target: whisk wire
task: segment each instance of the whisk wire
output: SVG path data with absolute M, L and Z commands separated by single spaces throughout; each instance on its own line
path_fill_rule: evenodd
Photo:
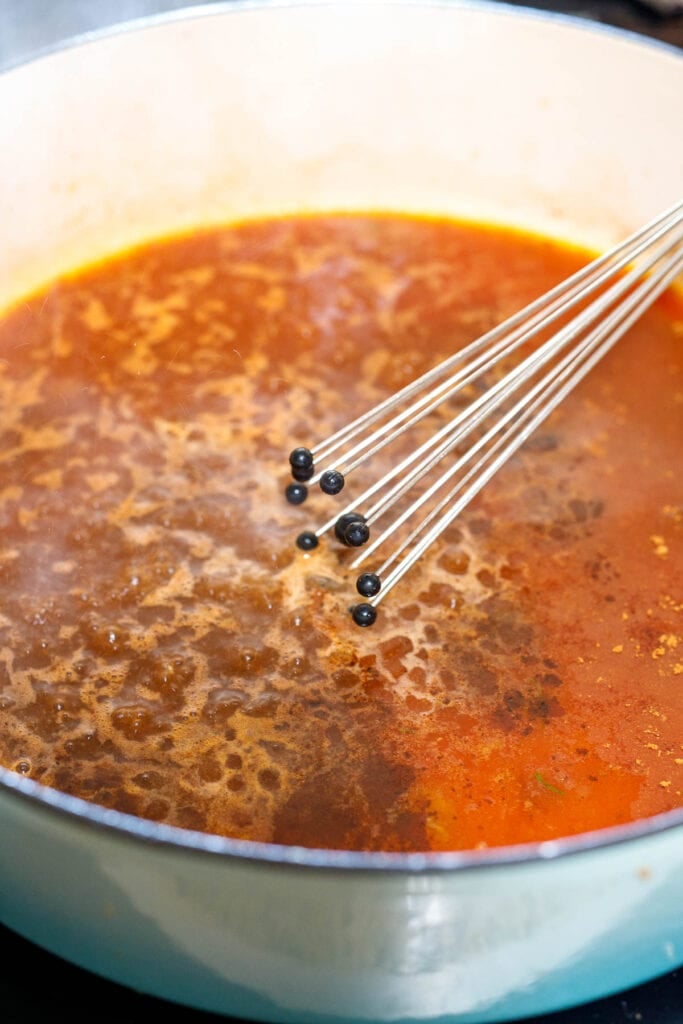
M 509 318 L 375 406 L 310 450 L 315 462 L 320 464 L 385 414 L 432 382 L 447 375 L 458 363 L 465 363 L 464 367 L 393 418 L 374 431 L 345 453 L 345 462 L 337 468 L 345 477 L 406 429 L 410 427 L 494 365 L 499 358 L 509 355 L 570 310 L 574 304 L 604 285 L 606 280 L 624 268 L 661 237 L 677 222 L 683 203 L 673 206 L 613 249 L 599 257 Z M 326 470 L 318 470 L 310 479 L 311 486 L 319 482 Z
M 405 497 L 455 450 L 456 459 L 350 562 L 352 570 L 360 567 L 386 542 L 398 535 L 398 543 L 376 572 L 361 574 L 356 587 L 368 601 L 351 609 L 356 623 L 369 626 L 375 619 L 377 606 L 488 482 L 683 270 L 683 202 L 679 202 L 612 249 L 521 310 L 311 449 L 296 449 L 310 456 L 309 481 L 324 490 L 327 471 L 313 466 L 347 448 L 334 470 L 338 492 L 351 472 L 513 355 L 563 318 L 571 317 L 459 411 L 313 533 L 306 531 L 307 543 L 299 546 L 311 548 L 331 528 L 346 546 L 361 546 L 369 541 L 369 527 Z M 423 517 L 402 539 L 400 529 L 424 509 Z M 462 450 L 464 440 L 471 439 L 466 451 Z
M 361 494 L 345 512 L 364 506 L 367 501 L 396 477 L 401 478 L 382 498 L 364 514 L 369 525 L 394 504 L 442 458 L 482 423 L 502 397 L 507 397 L 528 380 L 544 364 L 556 356 L 560 349 L 573 341 L 587 325 L 606 310 L 632 287 L 633 279 L 649 269 L 677 243 L 675 239 L 654 252 L 641 267 L 632 271 L 614 284 L 570 323 L 563 328 L 449 422 L 391 469 L 381 480 Z M 475 362 L 474 367 L 457 389 L 477 378 L 498 362 L 502 346 L 496 346 L 497 354 L 493 358 Z M 551 322 L 551 317 L 542 317 L 535 326 L 516 336 L 513 344 L 504 348 L 505 356 Z M 439 394 L 430 404 L 430 409 L 440 405 L 454 394 L 456 387 L 444 393 L 439 388 Z M 581 292 L 575 292 L 574 302 L 584 298 L 587 292 L 585 287 Z M 378 448 L 383 447 L 395 438 L 393 433 Z M 405 430 L 416 421 L 416 416 L 403 426 Z M 568 310 L 564 301 L 559 308 L 562 314 Z M 432 447 L 434 450 L 429 458 L 425 458 Z
M 470 472 L 442 502 L 446 506 L 470 476 L 482 471 L 477 480 L 437 523 L 400 567 L 384 579 L 380 593 L 370 600 L 375 607 L 395 584 L 493 476 L 509 459 L 576 385 L 603 357 L 649 305 L 651 301 L 667 287 L 683 267 L 683 254 L 669 268 L 663 268 L 654 279 L 646 281 L 641 290 L 610 316 L 584 340 L 578 349 L 568 355 L 560 366 L 555 368 L 536 385 L 534 389 L 513 408 L 505 419 L 512 419 L 534 394 L 543 394 L 553 382 L 557 385 L 566 381 L 540 408 L 535 416 L 528 415 L 541 404 L 538 400 L 528 408 L 523 420 L 517 421 L 496 447 L 474 466 Z M 423 531 L 429 520 L 425 520 L 417 528 L 401 546 L 401 551 Z M 438 490 L 461 464 L 457 464 L 433 485 L 432 491 Z M 418 509 L 422 503 L 421 498 L 398 519 L 404 521 Z M 398 524 L 396 523 L 376 540 L 374 547 L 380 546 Z M 359 566 L 371 552 L 369 548 L 352 563 L 352 568 Z M 501 420 L 480 440 L 487 441 L 502 424 Z M 400 553 L 398 549 L 380 572 L 386 571 Z M 501 453 L 485 468 L 485 462 L 501 448 Z M 587 355 L 586 361 L 570 376 L 572 370 Z M 512 441 L 503 448 L 503 442 L 512 435 Z M 596 350 L 596 346 L 607 336 L 607 340 Z M 467 461 L 471 453 L 467 453 L 462 462 Z
M 461 468 L 495 433 L 516 416 L 534 394 L 540 397 L 526 409 L 522 416 L 470 470 L 401 544 L 383 564 L 377 574 L 383 575 L 402 553 L 452 500 L 470 478 L 481 472 L 476 482 L 437 524 L 399 569 L 384 579 L 380 593 L 370 601 L 375 607 L 395 584 L 421 556 L 434 539 L 440 535 L 491 478 L 509 459 L 576 385 L 603 357 L 657 295 L 665 289 L 683 268 L 683 254 L 670 268 L 662 271 L 646 292 L 638 293 L 638 301 L 629 305 L 630 315 L 624 315 L 624 310 L 618 310 L 588 337 L 577 351 L 570 353 L 559 367 L 555 368 L 544 378 L 456 464 L 450 469 L 388 529 L 351 563 L 351 568 L 357 568 L 390 536 L 396 528 L 408 519 Z M 542 405 L 540 398 L 550 385 L 556 386 L 566 379 L 566 384 Z M 596 346 L 612 328 L 613 333 L 596 352 Z M 570 376 L 577 364 L 590 352 L 591 357 Z M 486 462 L 499 452 L 498 457 L 485 469 Z M 540 405 L 540 410 L 534 417 L 530 416 Z M 510 436 L 513 441 L 503 447 Z

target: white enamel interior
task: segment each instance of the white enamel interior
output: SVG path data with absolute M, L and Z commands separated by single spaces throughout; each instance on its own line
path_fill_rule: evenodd
M 276 212 L 324 209 L 381 208 L 452 214 L 518 224 L 600 248 L 681 196 L 683 172 L 683 134 L 680 130 L 683 62 L 673 50 L 552 18 L 529 19 L 510 9 L 423 4 L 319 4 L 207 14 L 122 33 L 53 55 L 0 76 L 1 225 L 0 307 L 65 271 L 145 239 L 192 227 Z

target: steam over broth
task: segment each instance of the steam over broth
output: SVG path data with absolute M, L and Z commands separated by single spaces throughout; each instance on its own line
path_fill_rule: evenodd
M 309 555 L 295 548 L 296 534 L 327 519 L 335 502 L 319 494 L 297 509 L 284 502 L 288 453 L 295 444 L 313 443 L 525 304 L 587 261 L 587 254 L 516 232 L 397 214 L 276 218 L 159 241 L 63 279 L 7 312 L 0 327 L 0 763 L 59 790 L 156 821 L 234 837 L 319 847 L 395 850 L 460 849 L 553 838 L 657 814 L 683 804 L 683 304 L 670 293 L 630 332 L 388 597 L 372 630 L 359 630 L 348 617 L 356 573 L 348 569 L 350 553 L 327 541 Z

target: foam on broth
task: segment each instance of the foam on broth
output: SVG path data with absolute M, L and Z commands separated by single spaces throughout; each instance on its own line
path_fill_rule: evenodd
M 347 612 L 355 578 L 345 553 L 329 542 L 306 556 L 293 543 L 300 530 L 329 516 L 329 499 L 315 497 L 299 509 L 283 501 L 287 455 L 293 444 L 317 440 L 507 316 L 585 262 L 587 254 L 522 233 L 435 219 L 347 214 L 267 220 L 161 240 L 56 282 L 11 310 L 0 324 L 0 394 L 5 412 L 0 444 L 0 763 L 50 786 L 145 818 L 231 836 L 320 847 L 396 850 L 459 849 L 551 838 L 648 816 L 681 805 L 683 786 L 682 488 L 683 366 L 681 303 L 670 294 L 624 339 L 387 599 L 371 632 L 353 626 Z

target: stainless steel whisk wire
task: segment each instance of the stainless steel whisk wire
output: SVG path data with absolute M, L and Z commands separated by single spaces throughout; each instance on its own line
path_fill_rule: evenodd
M 358 568 L 467 467 L 465 471 L 374 572 L 359 575 L 356 589 L 367 600 L 351 609 L 354 620 L 363 627 L 375 622 L 377 606 L 488 482 L 683 270 L 683 204 L 681 200 L 610 250 L 488 332 L 443 361 L 312 448 L 295 448 L 289 456 L 294 481 L 286 490 L 287 499 L 295 505 L 305 501 L 308 486 L 319 484 L 324 493 L 338 494 L 354 470 L 573 309 L 604 289 L 558 330 L 375 482 L 315 531 L 305 531 L 296 539 L 299 547 L 310 551 L 330 529 L 345 546 L 362 546 L 369 540 L 369 527 L 480 427 L 485 431 L 376 538 L 351 563 L 352 570 Z M 550 362 L 550 368 L 487 429 L 486 421 Z M 334 468 L 318 468 L 337 452 L 340 460 Z M 367 434 L 368 429 L 381 420 L 385 421 Z

